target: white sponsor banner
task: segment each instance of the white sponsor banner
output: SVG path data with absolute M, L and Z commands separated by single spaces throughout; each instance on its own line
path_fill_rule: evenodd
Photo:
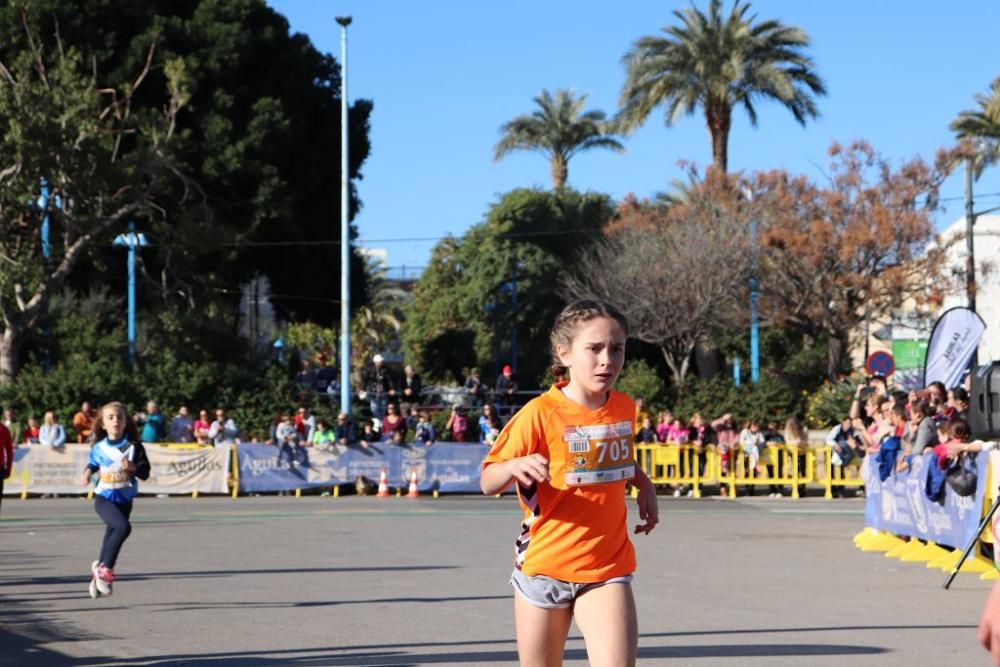
M 15 448 L 15 461 L 11 476 L 4 484 L 4 495 L 20 494 L 25 491 L 42 494 L 75 494 L 86 493 L 88 488 L 80 484 L 81 477 L 89 457 L 90 447 L 86 445 L 69 444 L 61 448 L 55 449 L 42 445 L 23 445 Z
M 231 446 L 214 447 L 174 446 L 146 444 L 145 448 L 151 467 L 150 477 L 147 481 L 139 480 L 139 493 L 191 494 L 194 490 L 200 493 L 228 493 Z M 4 495 L 16 495 L 26 491 L 33 494 L 59 494 L 64 495 L 81 494 L 92 490 L 92 486 L 81 485 L 80 480 L 89 458 L 90 449 L 88 445 L 69 444 L 59 450 L 37 445 L 21 446 L 15 449 L 15 461 L 11 477 L 4 484 Z
M 144 444 L 151 468 L 149 479 L 139 481 L 139 493 L 187 494 L 197 491 L 201 493 L 228 493 L 231 445 L 212 447 L 202 447 L 186 445 L 164 445 Z
M 952 308 L 944 313 L 937 321 L 928 344 L 924 372 L 924 387 L 935 381 L 941 381 L 948 390 L 957 385 L 973 354 L 986 327 L 982 319 L 974 312 L 966 308 Z

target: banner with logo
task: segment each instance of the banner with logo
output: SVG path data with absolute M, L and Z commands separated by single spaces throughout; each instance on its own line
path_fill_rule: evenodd
M 929 467 L 937 464 L 936 456 L 931 453 L 913 457 L 909 472 L 894 472 L 885 480 L 881 482 L 875 455 L 867 456 L 862 465 L 862 476 L 865 482 L 866 498 L 865 519 L 866 525 L 879 530 L 918 538 L 960 549 L 965 547 L 975 534 L 982 515 L 985 484 L 989 466 L 989 452 L 982 452 L 976 457 L 977 485 L 975 495 L 959 497 L 945 482 L 945 495 L 943 504 L 930 500 L 925 493 Z
M 978 346 L 986 326 L 978 314 L 967 308 L 955 307 L 942 314 L 935 324 L 928 344 L 924 366 L 923 387 L 940 380 L 948 390 L 958 385 L 961 377 Z
M 4 490 L 5 495 L 21 494 L 25 490 L 30 493 L 49 494 L 73 494 L 86 493 L 87 488 L 79 483 L 89 457 L 90 447 L 83 445 L 69 445 L 56 449 L 45 446 L 22 446 L 14 448 L 14 464 L 11 477 L 5 481 Z
M 230 452 L 232 445 L 212 447 L 184 446 L 173 446 L 144 444 L 151 469 L 149 479 L 139 481 L 139 493 L 162 494 L 189 494 L 193 492 L 223 494 L 229 492 Z
M 151 467 L 149 480 L 139 480 L 139 492 L 149 494 L 189 494 L 195 491 L 202 493 L 228 493 L 230 447 L 202 447 L 144 444 Z M 89 458 L 90 449 L 88 445 L 69 444 L 59 449 L 36 445 L 15 447 L 15 459 L 11 478 L 4 483 L 4 495 L 14 495 L 23 493 L 72 495 L 86 493 L 92 488 L 79 483 Z
M 382 469 L 386 470 L 388 483 L 392 487 L 408 487 L 412 472 L 416 472 L 418 489 L 422 492 L 438 491 L 471 493 L 479 491 L 479 472 L 481 463 L 489 449 L 488 445 L 438 442 L 431 446 L 374 444 L 368 448 L 358 446 L 342 447 L 326 452 L 310 448 L 291 449 L 259 444 L 241 444 L 236 446 L 240 492 L 268 492 L 331 486 L 353 483 L 359 476 L 377 484 Z

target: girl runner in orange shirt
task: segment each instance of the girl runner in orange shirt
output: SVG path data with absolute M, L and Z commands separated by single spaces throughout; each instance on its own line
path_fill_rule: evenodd
M 612 305 L 586 299 L 568 305 L 557 318 L 550 337 L 556 363 L 552 371 L 559 379 L 569 371 L 569 381 L 561 381 L 523 407 L 502 430 L 482 465 L 481 488 L 486 495 L 497 494 L 514 482 L 525 517 L 515 544 L 515 568 L 510 582 L 515 588 L 515 617 L 521 665 L 561 665 L 569 627 L 574 617 L 585 639 L 590 665 L 635 665 L 638 636 L 636 608 L 630 582 L 635 568 L 634 549 L 628 536 L 625 494 L 628 479 L 637 487 L 641 523 L 634 532 L 649 533 L 659 521 L 655 488 L 635 462 L 633 443 L 635 404 L 625 395 L 612 389 L 623 365 L 628 322 Z

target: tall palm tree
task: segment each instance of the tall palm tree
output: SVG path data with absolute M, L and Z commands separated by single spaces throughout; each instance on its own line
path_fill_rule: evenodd
M 747 16 L 750 5 L 736 0 L 728 17 L 722 18 L 722 0 L 710 0 L 707 15 L 693 7 L 673 12 L 683 25 L 662 28 L 666 36 L 645 36 L 636 41 L 622 60 L 627 67 L 627 79 L 620 97 L 619 126 L 627 132 L 643 124 L 655 107 L 664 105 L 667 126 L 683 114 L 692 114 L 699 105 L 703 109 L 711 139 L 714 166 L 725 173 L 728 163 L 728 138 L 733 107 L 741 104 L 755 127 L 757 122 L 756 100 L 773 98 L 786 106 L 800 124 L 819 115 L 813 97 L 825 94 L 825 87 L 814 69 L 814 62 L 802 52 L 809 44 L 809 37 L 801 29 L 783 24 L 776 20 L 757 21 L 755 15 Z
M 494 158 L 497 162 L 514 150 L 534 150 L 546 156 L 550 160 L 553 188 L 558 191 L 566 185 L 569 159 L 579 152 L 593 148 L 607 148 L 620 153 L 624 151 L 622 144 L 614 137 L 604 112 L 595 110 L 583 112 L 587 94 L 576 97 L 572 91 L 556 89 L 554 97 L 547 89 L 533 99 L 539 108 L 531 114 L 518 116 L 500 127 L 501 137 L 494 150 Z
M 980 94 L 975 96 L 978 110 L 960 112 L 957 118 L 950 124 L 950 128 L 961 139 L 971 140 L 979 144 L 975 149 L 975 171 L 977 179 L 984 167 L 1000 161 L 1000 76 L 993 81 L 989 95 Z

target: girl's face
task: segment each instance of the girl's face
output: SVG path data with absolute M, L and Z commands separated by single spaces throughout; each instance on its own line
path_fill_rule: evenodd
M 570 383 L 587 395 L 594 397 L 603 395 L 612 388 L 623 367 L 626 336 L 621 326 L 613 318 L 597 317 L 580 325 L 576 332 L 568 349 L 560 345 L 556 349 L 561 363 L 570 369 Z
M 123 436 L 125 431 L 126 417 L 123 410 L 116 408 L 105 408 L 102 412 L 102 421 L 109 440 L 119 440 Z

